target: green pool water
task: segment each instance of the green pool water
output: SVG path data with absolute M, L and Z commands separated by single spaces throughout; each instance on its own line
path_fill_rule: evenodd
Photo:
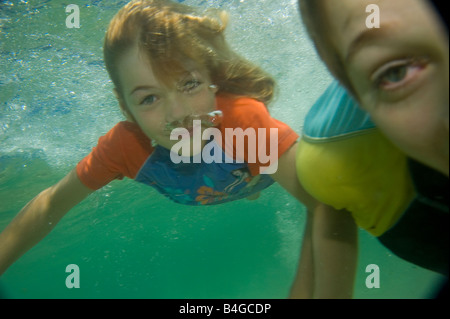
M 13 265 L 0 279 L 0 293 L 2 298 L 287 298 L 297 265 L 305 219 L 304 207 L 277 185 L 270 186 L 257 201 L 243 200 L 210 207 L 189 207 L 173 203 L 152 189 L 129 180 L 114 182 L 91 196 L 72 210 L 48 236 Z M 68 29 L 65 25 L 65 3 L 55 1 L 7 1 L 0 4 L 0 228 L 4 229 L 19 210 L 39 192 L 62 178 L 95 144 L 97 139 L 122 118 L 111 92 L 112 87 L 102 64 L 101 42 L 108 21 L 126 1 L 80 1 L 81 29 Z M 330 81 L 330 77 L 317 57 L 302 27 L 294 1 L 238 0 L 232 1 L 184 1 L 188 4 L 221 7 L 229 11 L 231 16 L 228 38 L 237 51 L 261 65 L 275 76 L 279 85 L 279 96 L 270 108 L 273 116 L 288 124 L 300 133 L 304 116 L 310 106 Z M 360 231 L 360 252 L 355 292 L 355 298 L 431 298 L 443 278 L 395 257 L 367 233 Z M 380 288 L 366 288 L 366 265 L 377 264 L 380 271 Z M 66 267 L 72 264 L 79 266 L 80 288 L 69 289 L 66 285 Z

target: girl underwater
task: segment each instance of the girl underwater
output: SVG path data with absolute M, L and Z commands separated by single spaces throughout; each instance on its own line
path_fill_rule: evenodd
M 42 192 L 26 205 L 0 235 L 0 275 L 4 272 L 11 264 L 48 234 L 68 211 L 92 193 L 114 180 L 127 177 L 156 188 L 163 195 L 180 204 L 195 205 L 209 205 L 258 196 L 259 192 L 277 182 L 312 211 L 320 210 L 324 214 L 334 213 L 334 209 L 318 202 L 306 193 L 295 176 L 295 162 L 298 135 L 287 125 L 271 117 L 266 106 L 274 95 L 275 81 L 261 69 L 239 56 L 228 47 L 223 34 L 228 20 L 224 12 L 213 10 L 204 13 L 192 7 L 166 0 L 130 1 L 111 21 L 104 40 L 104 59 L 107 70 L 114 85 L 114 93 L 126 118 L 98 140 L 98 144 L 75 168 L 60 181 Z M 331 273 L 337 273 L 332 282 L 327 282 L 329 294 L 351 296 L 356 259 L 355 247 L 347 244 L 356 234 L 350 217 L 345 214 L 334 214 L 334 218 L 325 218 L 322 223 L 324 231 L 316 239 L 319 246 L 323 237 L 323 245 L 340 254 L 326 259 Z M 252 156 L 269 149 L 275 143 L 277 147 L 276 169 L 267 166 L 260 156 Z M 229 142 L 240 139 L 237 135 L 227 139 L 230 129 L 234 132 L 251 132 L 242 139 L 244 145 Z M 208 137 L 196 143 L 193 137 L 196 133 Z M 201 151 L 202 161 L 193 160 Z M 173 162 L 174 155 L 185 161 Z M 254 149 L 249 146 L 252 140 L 257 142 Z M 270 134 L 274 129 L 277 134 Z

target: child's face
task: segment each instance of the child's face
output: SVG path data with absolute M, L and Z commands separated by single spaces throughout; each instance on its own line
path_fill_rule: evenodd
M 147 136 L 165 148 L 170 149 L 176 144 L 176 140 L 170 140 L 170 134 L 174 128 L 186 128 L 190 133 L 192 140 L 193 122 L 194 116 L 204 114 L 215 110 L 215 94 L 218 89 L 210 88 L 211 82 L 208 74 L 205 69 L 193 67 L 189 72 L 184 73 L 172 87 L 168 87 L 158 80 L 143 53 L 135 47 L 127 52 L 119 61 L 118 70 L 122 87 L 123 100 L 120 105 L 129 116 L 129 120 L 135 121 Z M 202 133 L 205 128 L 202 126 Z
M 368 111 L 379 128 L 400 148 L 410 156 L 448 175 L 449 169 L 449 65 L 448 38 L 438 21 L 437 17 L 426 2 L 421 0 L 379 0 L 375 2 L 380 7 L 380 29 L 370 29 L 366 27 L 366 20 L 370 13 L 366 13 L 366 8 L 373 0 L 341 0 L 339 1 L 323 1 L 329 22 L 330 31 L 328 35 L 345 65 L 346 72 L 364 109 Z

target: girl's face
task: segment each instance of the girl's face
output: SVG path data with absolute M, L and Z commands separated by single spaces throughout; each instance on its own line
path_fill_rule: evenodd
M 118 66 L 118 71 L 123 90 L 122 95 L 123 100 L 119 98 L 121 106 L 130 121 L 136 122 L 147 136 L 160 145 L 170 150 L 179 141 L 170 139 L 170 135 L 173 130 L 184 128 L 189 131 L 191 146 L 194 121 L 198 115 L 203 115 L 216 109 L 215 98 L 216 88 L 211 86 L 211 82 L 208 73 L 205 69 L 193 67 L 182 75 L 171 87 L 167 87 L 160 81 L 156 77 L 144 54 L 136 46 L 128 51 L 120 60 Z M 202 132 L 206 128 L 202 127 Z
M 323 1 L 325 13 L 329 20 L 330 33 L 328 35 L 345 67 L 346 71 L 363 108 L 368 111 L 379 128 L 401 149 L 410 156 L 440 171 L 448 176 L 449 172 L 449 58 L 448 37 L 440 24 L 437 16 L 424 0 L 381 0 L 375 1 L 380 10 L 380 29 L 366 27 L 366 20 L 370 14 L 366 8 L 373 0 L 341 0 L 339 1 Z

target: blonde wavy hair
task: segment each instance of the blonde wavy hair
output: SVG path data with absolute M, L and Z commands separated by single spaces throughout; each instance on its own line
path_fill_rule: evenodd
M 111 21 L 104 40 L 104 61 L 110 77 L 119 93 L 123 98 L 123 93 L 117 69 L 117 64 L 122 55 L 136 44 L 145 52 L 156 76 L 164 83 L 168 85 L 175 82 L 178 76 L 187 69 L 187 65 L 194 63 L 206 67 L 213 83 L 219 86 L 219 92 L 251 97 L 268 104 L 273 99 L 275 88 L 275 80 L 259 67 L 243 58 L 230 49 L 225 39 L 224 33 L 228 20 L 227 12 L 215 9 L 203 11 L 193 7 L 167 0 L 141 0 L 132 1 L 122 8 Z

